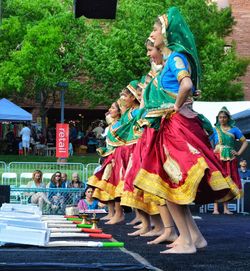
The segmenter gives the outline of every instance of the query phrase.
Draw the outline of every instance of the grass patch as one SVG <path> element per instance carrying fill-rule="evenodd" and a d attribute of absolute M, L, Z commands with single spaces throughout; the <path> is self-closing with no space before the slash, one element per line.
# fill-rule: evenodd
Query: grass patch
<path fill-rule="evenodd" d="M 11 162 L 55 162 L 58 160 L 54 157 L 46 156 L 40 156 L 30 155 L 26 156 L 12 155 L 0 155 L 0 161 L 4 161 L 7 164 Z M 81 163 L 85 164 L 92 163 L 97 163 L 99 158 L 100 157 L 96 154 L 88 154 L 85 156 L 72 156 L 68 158 L 68 162 L 71 163 Z"/>

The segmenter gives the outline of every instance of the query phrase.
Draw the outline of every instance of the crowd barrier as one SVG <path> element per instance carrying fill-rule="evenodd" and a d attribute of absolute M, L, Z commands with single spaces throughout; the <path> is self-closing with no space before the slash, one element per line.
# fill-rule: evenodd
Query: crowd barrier
<path fill-rule="evenodd" d="M 91 163 L 87 164 L 79 163 L 40 162 L 12 162 L 8 164 L 0 161 L 0 180 L 2 185 L 10 185 L 15 187 L 19 187 L 27 184 L 32 178 L 32 172 L 35 170 L 41 170 L 43 174 L 43 182 L 47 184 L 50 180 L 52 176 L 56 171 L 60 171 L 62 173 L 66 173 L 68 176 L 68 180 L 72 180 L 72 173 L 77 172 L 82 182 L 86 183 L 88 178 L 93 174 L 95 170 L 101 164 L 97 163 Z"/>
<path fill-rule="evenodd" d="M 10 203 L 25 204 L 34 204 L 40 206 L 43 214 L 47 214 L 60 215 L 65 214 L 65 208 L 68 206 L 76 206 L 81 198 L 82 198 L 84 193 L 85 187 L 81 188 L 23 188 L 11 187 L 10 192 Z"/>
<path fill-rule="evenodd" d="M 43 180 L 47 185 L 53 173 L 54 174 L 57 171 L 68 174 L 68 180 L 71 180 L 71 176 L 73 172 L 77 172 L 79 175 L 82 182 L 86 187 L 87 180 L 95 171 L 100 165 L 99 163 L 91 163 L 87 164 L 77 163 L 66 163 L 44 162 L 35 162 L 31 163 L 21 162 L 12 162 L 8 164 L 4 162 L 0 161 L 0 177 L 1 185 L 10 185 L 11 191 L 11 197 L 10 199 L 11 203 L 29 203 L 25 195 L 29 190 L 31 188 L 26 188 L 27 183 L 31 180 L 32 176 L 32 172 L 37 169 L 41 170 L 43 173 Z M 242 180 L 243 192 L 243 198 L 229 202 L 229 210 L 234 212 L 241 213 L 250 212 L 250 194 L 246 188 L 246 186 L 250 186 L 250 180 Z M 65 191 L 59 190 L 66 195 L 65 205 L 72 204 L 71 198 L 79 194 L 84 189 L 77 189 L 73 190 L 70 188 L 65 188 Z M 199 213 L 213 212 L 213 204 L 207 204 L 199 207 Z M 52 210 L 48 209 L 46 213 L 53 213 Z M 45 193 L 49 193 L 49 189 L 45 189 Z"/>
<path fill-rule="evenodd" d="M 4 161 L 0 161 L 0 174 L 2 174 L 2 173 L 7 171 L 7 165 Z"/>

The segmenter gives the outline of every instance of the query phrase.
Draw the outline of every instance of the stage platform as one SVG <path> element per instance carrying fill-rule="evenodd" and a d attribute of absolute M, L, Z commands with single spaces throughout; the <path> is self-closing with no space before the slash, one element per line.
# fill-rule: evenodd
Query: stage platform
<path fill-rule="evenodd" d="M 147 245 L 146 242 L 153 239 L 142 237 L 131 237 L 126 234 L 134 230 L 123 222 L 118 225 L 106 225 L 100 222 L 100 225 L 105 233 L 113 234 L 114 240 L 125 243 L 124 248 L 87 248 L 83 247 L 45 248 L 32 246 L 14 245 L 9 245 L 0 247 L 0 270 L 97 270 L 105 270 L 120 271 L 127 270 L 184 271 L 192 271 L 196 270 L 209 271 L 241 271 L 250 270 L 250 216 L 241 214 L 233 215 L 214 215 L 208 213 L 204 214 L 194 214 L 202 218 L 196 220 L 201 230 L 208 242 L 208 247 L 199 251 L 195 254 L 189 255 L 172 255 L 160 254 L 160 251 L 165 250 L 166 244 L 152 245 Z M 130 213 L 126 213 L 126 222 L 130 221 L 134 216 Z"/>

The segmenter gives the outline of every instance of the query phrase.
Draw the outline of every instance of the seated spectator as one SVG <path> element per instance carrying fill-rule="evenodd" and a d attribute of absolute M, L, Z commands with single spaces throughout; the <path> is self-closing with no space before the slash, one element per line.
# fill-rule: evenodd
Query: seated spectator
<path fill-rule="evenodd" d="M 69 185 L 68 187 L 71 188 L 83 188 L 83 184 L 80 180 L 79 174 L 77 172 L 73 172 L 75 173 L 72 173 L 72 180 Z M 71 198 L 72 200 L 72 204 L 75 205 L 78 203 L 81 198 L 81 192 L 74 192 Z"/>
<path fill-rule="evenodd" d="M 61 176 L 62 184 L 63 182 L 66 188 L 69 187 L 69 186 L 71 182 L 72 181 L 68 180 L 68 178 L 67 173 L 61 173 Z"/>
<path fill-rule="evenodd" d="M 88 186 L 87 187 L 84 192 L 83 196 L 78 203 L 78 207 L 79 211 L 85 212 L 83 211 L 87 210 L 91 210 L 98 209 L 99 207 L 99 201 L 93 198 L 93 194 L 94 190 L 92 187 Z"/>
<path fill-rule="evenodd" d="M 65 208 L 65 193 L 57 191 L 51 191 L 53 192 L 49 192 L 49 199 L 51 202 L 52 206 L 51 206 L 53 213 L 63 213 Z M 61 172 L 57 171 L 55 174 L 54 173 L 49 184 L 49 188 L 66 188 L 64 181 L 63 183 L 61 177 Z"/>
<path fill-rule="evenodd" d="M 47 203 L 49 206 L 51 203 L 44 192 L 32 192 L 30 193 L 25 193 L 27 194 L 25 195 L 30 197 L 28 201 L 29 201 L 33 204 L 37 204 L 39 206 L 40 210 L 42 210 L 45 203 Z M 35 170 L 32 175 L 32 181 L 28 182 L 27 187 L 28 188 L 43 188 L 47 187 L 45 185 L 42 181 L 42 172 L 39 170 Z"/>
<path fill-rule="evenodd" d="M 83 184 L 81 180 L 80 182 L 80 177 L 78 173 L 77 172 L 73 172 L 75 173 L 72 173 L 72 179 L 68 187 L 71 188 L 82 188 L 83 186 Z"/>
<path fill-rule="evenodd" d="M 238 171 L 239 171 L 240 178 L 244 180 L 249 180 L 250 178 L 250 170 L 247 169 L 247 161 L 244 159 L 242 159 L 239 164 L 240 164 L 240 167 Z"/>

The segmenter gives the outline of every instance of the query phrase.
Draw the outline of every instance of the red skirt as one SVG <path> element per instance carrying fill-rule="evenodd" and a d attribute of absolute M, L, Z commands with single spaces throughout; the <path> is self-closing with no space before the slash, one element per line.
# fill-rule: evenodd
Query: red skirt
<path fill-rule="evenodd" d="M 131 145 L 126 145 L 116 148 L 113 154 L 108 159 L 105 163 L 103 167 L 95 175 L 90 177 L 87 184 L 97 187 L 94 192 L 93 197 L 97 198 L 102 201 L 108 201 L 113 200 L 117 198 L 120 198 L 123 192 L 124 182 L 124 177 L 129 160 L 129 158 L 133 151 L 135 144 Z"/>
<path fill-rule="evenodd" d="M 223 167 L 226 171 L 227 175 L 231 176 L 232 181 L 236 184 L 239 189 L 242 189 L 242 185 L 240 176 L 238 170 L 238 162 L 236 158 L 235 159 L 226 161 L 223 161 L 221 160 Z M 220 157 L 219 153 L 215 153 L 215 154 L 219 160 L 220 158 Z"/>
<path fill-rule="evenodd" d="M 191 118 L 187 118 L 179 113 L 175 113 L 168 119 L 163 119 L 160 129 L 155 138 L 151 143 L 151 149 L 148 149 L 143 161 L 142 166 L 135 179 L 134 185 L 143 190 L 172 202 L 179 204 L 188 204 L 194 201 L 198 203 L 205 203 L 228 200 L 240 195 L 240 191 L 228 176 L 224 170 L 222 165 L 217 159 L 209 142 L 208 137 L 202 128 L 201 122 L 197 117 Z"/>
<path fill-rule="evenodd" d="M 92 186 L 96 189 L 94 189 L 93 197 L 96 198 L 102 202 L 107 202 L 113 199 L 110 195 L 110 194 L 105 191 L 104 188 L 106 187 L 107 183 L 107 182 L 111 176 L 112 170 L 113 153 L 106 157 L 105 159 L 100 170 L 93 175 L 88 179 L 88 185 Z"/>
<path fill-rule="evenodd" d="M 140 169 L 145 156 L 151 146 L 151 141 L 156 137 L 157 131 L 152 128 L 146 127 L 143 132 L 142 137 L 138 140 L 132 153 L 130 157 L 126 171 L 124 177 L 124 187 L 121 199 L 121 205 L 123 205 L 142 210 L 143 211 L 151 215 L 159 214 L 159 211 L 156 203 L 151 200 L 145 200 L 145 194 L 142 190 L 135 188 L 133 182 Z M 162 200 L 157 198 L 162 204 L 164 204 Z M 156 202 L 159 204 L 161 203 Z"/>

